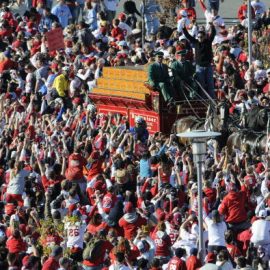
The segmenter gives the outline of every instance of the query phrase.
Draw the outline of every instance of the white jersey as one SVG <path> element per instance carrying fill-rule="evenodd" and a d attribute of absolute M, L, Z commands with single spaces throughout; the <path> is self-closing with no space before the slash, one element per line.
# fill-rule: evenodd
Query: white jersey
<path fill-rule="evenodd" d="M 123 31 L 123 33 L 125 37 L 130 35 L 132 34 L 132 30 L 130 26 L 123 22 L 121 22 L 120 21 L 119 26 Z"/>
<path fill-rule="evenodd" d="M 69 248 L 76 247 L 83 248 L 84 237 L 84 233 L 86 229 L 86 224 L 81 224 L 80 222 L 74 223 L 76 224 L 72 223 L 69 222 L 65 224 L 65 228 L 67 233 L 67 247 L 71 247 Z"/>

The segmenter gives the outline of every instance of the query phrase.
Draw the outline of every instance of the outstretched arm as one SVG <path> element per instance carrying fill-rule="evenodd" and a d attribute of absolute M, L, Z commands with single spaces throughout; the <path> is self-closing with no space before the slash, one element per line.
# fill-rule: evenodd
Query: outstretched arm
<path fill-rule="evenodd" d="M 202 12 L 205 12 L 207 8 L 206 7 L 203 1 L 204 0 L 199 0 L 200 5 L 202 10 L 204 11 Z"/>
<path fill-rule="evenodd" d="M 185 25 L 183 28 L 183 32 L 186 37 L 190 42 L 195 43 L 197 42 L 197 39 L 190 35 L 187 30 Z"/>

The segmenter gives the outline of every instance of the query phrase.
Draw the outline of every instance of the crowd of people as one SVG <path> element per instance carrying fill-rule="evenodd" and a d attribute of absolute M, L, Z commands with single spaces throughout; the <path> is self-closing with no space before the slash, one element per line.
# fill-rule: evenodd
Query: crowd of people
<path fill-rule="evenodd" d="M 16 2 L 1 1 L 0 24 L 0 133 L 0 270 L 67 270 L 136 269 L 140 270 L 253 269 L 270 269 L 270 160 L 268 150 L 255 156 L 239 147 L 230 152 L 213 141 L 209 142 L 203 170 L 204 245 L 207 255 L 202 260 L 198 249 L 198 187 L 191 145 L 181 145 L 175 134 L 166 135 L 160 132 L 149 134 L 145 120 L 141 117 L 136 117 L 135 126 L 131 126 L 127 118 L 118 114 L 100 114 L 89 96 L 105 66 L 148 66 L 149 87 L 160 92 L 169 106 L 173 106 L 177 96 L 200 99 L 214 99 L 227 103 L 230 115 L 254 114 L 243 125 L 255 127 L 254 121 L 261 110 L 268 110 L 270 103 L 270 11 L 262 0 L 252 0 L 253 32 L 252 63 L 248 63 L 247 38 L 247 0 L 235 12 L 239 22 L 227 26 L 219 13 L 219 0 L 197 1 L 205 15 L 207 25 L 198 25 L 196 21 L 195 1 L 181 0 L 170 13 L 176 18 L 174 27 L 167 24 L 161 12 L 164 6 L 154 0 L 145 0 L 136 8 L 136 1 L 124 1 L 124 12 L 117 14 L 118 0 L 60 0 L 56 1 L 29 0 L 24 3 L 20 0 Z M 48 51 L 46 32 L 58 28 L 63 28 L 65 49 Z M 19 7 L 24 4 L 28 7 L 23 16 L 12 11 L 15 4 Z M 232 4 L 226 0 L 222 5 Z"/>

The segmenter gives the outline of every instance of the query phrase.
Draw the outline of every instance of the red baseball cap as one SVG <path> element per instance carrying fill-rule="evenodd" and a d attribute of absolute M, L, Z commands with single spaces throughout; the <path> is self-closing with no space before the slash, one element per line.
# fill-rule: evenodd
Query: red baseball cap
<path fill-rule="evenodd" d="M 119 14 L 118 19 L 121 20 L 125 20 L 126 18 L 125 12 L 124 14 L 123 12 Z"/>

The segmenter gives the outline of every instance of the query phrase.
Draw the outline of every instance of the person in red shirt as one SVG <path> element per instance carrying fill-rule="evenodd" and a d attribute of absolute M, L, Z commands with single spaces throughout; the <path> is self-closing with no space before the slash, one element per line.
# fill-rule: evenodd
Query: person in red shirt
<path fill-rule="evenodd" d="M 59 261 L 60 259 L 63 255 L 63 251 L 62 247 L 58 246 L 55 246 L 53 249 L 53 250 L 50 257 L 47 259 L 43 265 L 42 270 L 56 270 L 60 267 L 59 265 Z"/>
<path fill-rule="evenodd" d="M 81 180 L 83 177 L 83 168 L 86 164 L 87 163 L 85 158 L 79 153 L 79 148 L 75 149 L 74 153 L 69 156 L 68 163 L 68 167 L 66 170 L 65 175 L 67 179 L 72 181 L 77 180 Z"/>
<path fill-rule="evenodd" d="M 225 216 L 225 221 L 229 224 L 229 228 L 231 228 L 239 232 L 244 230 L 248 228 L 250 225 L 247 221 L 247 213 L 246 208 L 247 198 L 245 192 L 241 191 L 239 191 L 239 189 L 236 184 L 231 182 L 230 185 L 230 190 L 228 194 L 223 199 L 219 208 L 219 212 L 220 214 Z"/>
<path fill-rule="evenodd" d="M 160 258 L 161 259 L 163 263 L 167 263 L 170 257 L 171 251 L 171 247 L 172 245 L 170 237 L 166 232 L 166 226 L 164 222 L 159 222 L 157 226 L 157 231 L 153 233 L 151 238 L 153 239 L 156 245 L 156 247 L 155 256 Z"/>
<path fill-rule="evenodd" d="M 175 255 L 169 262 L 167 269 L 180 270 L 185 270 L 187 269 L 185 261 L 181 259 L 185 254 L 185 250 L 181 248 L 177 248 L 175 251 Z"/>
<path fill-rule="evenodd" d="M 2 73 L 7 70 L 12 69 L 16 69 L 17 67 L 17 62 L 16 64 L 13 60 L 9 59 L 11 58 L 10 52 L 9 51 L 5 51 L 3 54 L 3 58 L 0 59 L 0 73 Z"/>
<path fill-rule="evenodd" d="M 192 248 L 190 251 L 190 256 L 187 258 L 186 263 L 187 270 L 195 270 L 201 267 L 202 266 L 201 261 L 197 258 L 198 250 L 197 248 Z"/>
<path fill-rule="evenodd" d="M 124 39 L 124 35 L 123 30 L 119 27 L 120 21 L 119 19 L 114 19 L 113 22 L 113 29 L 111 31 L 111 36 L 119 41 Z"/>
<path fill-rule="evenodd" d="M 125 212 L 124 216 L 119 220 L 119 225 L 124 231 L 124 237 L 128 239 L 129 240 L 131 240 L 136 234 L 137 229 L 141 227 L 142 225 L 146 225 L 147 221 L 139 215 L 131 202 L 127 202 L 124 208 L 124 212 Z"/>
<path fill-rule="evenodd" d="M 7 248 L 10 253 L 14 253 L 18 254 L 19 253 L 27 250 L 27 245 L 22 238 L 18 229 L 15 229 L 12 234 L 13 235 L 8 238 L 6 245 Z"/>
<path fill-rule="evenodd" d="M 248 17 L 248 13 L 247 0 L 243 0 L 243 4 L 239 7 L 237 16 L 240 21 L 241 22 L 247 18 Z M 255 17 L 255 12 L 253 7 L 251 7 L 251 11 L 252 19 L 256 18 Z"/>

